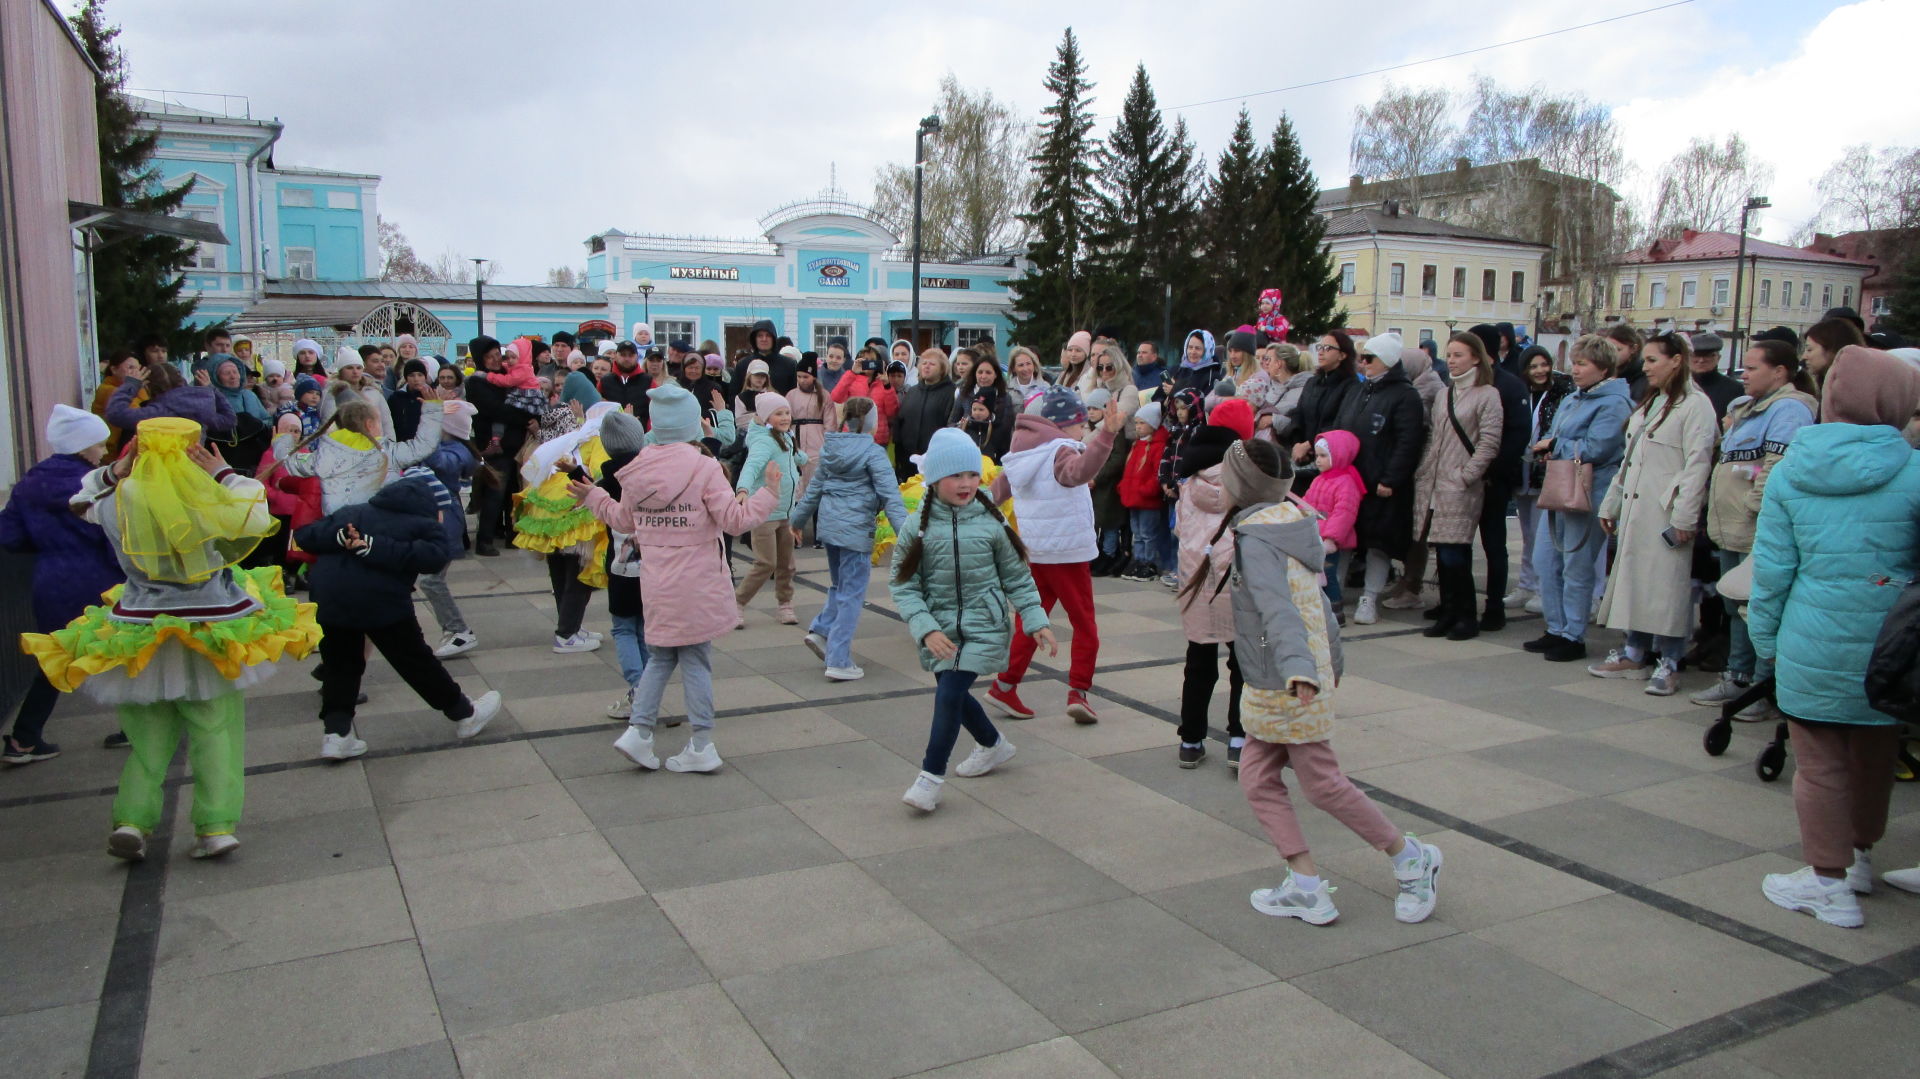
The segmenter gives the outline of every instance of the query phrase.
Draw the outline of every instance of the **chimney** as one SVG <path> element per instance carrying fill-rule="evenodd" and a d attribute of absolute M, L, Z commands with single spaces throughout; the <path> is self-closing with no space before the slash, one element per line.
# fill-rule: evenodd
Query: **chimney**
<path fill-rule="evenodd" d="M 1359 202 L 1365 181 L 1361 175 L 1356 174 L 1350 175 L 1348 192 L 1350 205 Z"/>
<path fill-rule="evenodd" d="M 1383 210 L 1386 216 L 1390 218 L 1398 218 L 1400 214 L 1400 204 L 1398 200 L 1394 199 L 1388 199 L 1383 202 Z"/>
<path fill-rule="evenodd" d="M 1460 156 L 1455 159 L 1454 167 L 1457 179 L 1464 181 L 1471 167 L 1470 159 L 1464 156 Z"/>

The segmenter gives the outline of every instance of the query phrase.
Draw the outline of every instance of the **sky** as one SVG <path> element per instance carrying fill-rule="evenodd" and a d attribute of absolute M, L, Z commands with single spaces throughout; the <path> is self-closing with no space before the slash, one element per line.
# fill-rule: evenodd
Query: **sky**
<path fill-rule="evenodd" d="M 428 261 L 444 251 L 499 260 L 498 283 L 543 283 L 550 267 L 584 268 L 586 237 L 602 231 L 754 238 L 767 211 L 820 192 L 832 176 L 858 201 L 869 201 L 878 167 L 911 159 L 914 129 L 949 70 L 968 88 L 989 90 L 1035 121 L 1049 97 L 1041 83 L 1065 27 L 1072 26 L 1091 67 L 1099 134 L 1109 129 L 1136 64 L 1145 64 L 1162 107 L 1179 108 L 1203 154 L 1219 153 L 1244 101 L 1261 138 L 1288 112 L 1324 185 L 1345 183 L 1353 109 L 1376 98 L 1387 82 L 1464 89 L 1476 74 L 1588 97 L 1613 108 L 1634 173 L 1622 194 L 1643 197 L 1662 163 L 1695 138 L 1740 133 L 1776 174 L 1755 234 L 1782 242 L 1818 209 L 1817 178 L 1851 144 L 1920 146 L 1920 95 L 1888 92 L 1854 73 L 1888 41 L 1920 41 L 1920 4 L 1909 0 L 1700 0 L 1596 27 L 1397 71 L 1273 94 L 1264 91 L 1446 55 L 1657 6 L 1671 0 L 1376 0 L 1362 21 L 1348 4 L 1107 2 L 1100 5 L 982 0 L 963 6 L 845 1 L 820 6 L 721 0 L 695 5 L 618 0 L 325 0 L 108 0 L 107 18 L 121 25 L 134 89 L 239 95 L 252 116 L 284 122 L 276 163 L 380 174 L 379 207 Z"/>

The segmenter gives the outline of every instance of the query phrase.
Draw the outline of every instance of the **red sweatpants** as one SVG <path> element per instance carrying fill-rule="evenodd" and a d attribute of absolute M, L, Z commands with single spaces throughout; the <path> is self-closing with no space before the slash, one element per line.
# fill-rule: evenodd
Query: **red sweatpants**
<path fill-rule="evenodd" d="M 1057 602 L 1064 610 L 1072 628 L 1069 687 L 1083 691 L 1090 690 L 1099 650 L 1099 640 L 1092 595 L 1090 563 L 1078 562 L 1062 564 L 1032 564 L 1030 568 L 1044 609 L 1051 616 Z M 998 680 L 1009 685 L 1017 685 L 1025 675 L 1036 647 L 1016 616 L 1008 667 Z"/>

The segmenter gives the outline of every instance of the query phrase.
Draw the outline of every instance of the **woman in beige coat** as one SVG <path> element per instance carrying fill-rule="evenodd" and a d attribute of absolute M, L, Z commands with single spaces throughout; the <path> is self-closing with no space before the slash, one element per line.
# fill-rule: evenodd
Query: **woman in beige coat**
<path fill-rule="evenodd" d="M 1598 619 L 1610 628 L 1626 631 L 1624 645 L 1587 669 L 1598 678 L 1649 679 L 1647 694 L 1668 696 L 1677 690 L 1677 668 L 1690 624 L 1692 552 L 1710 477 L 1717 425 L 1711 401 L 1695 385 L 1689 370 L 1691 349 L 1686 335 L 1675 332 L 1651 336 L 1643 346 L 1642 361 L 1650 392 L 1629 421 L 1624 462 L 1599 511 L 1600 527 L 1617 538 L 1617 552 Z"/>
<path fill-rule="evenodd" d="M 1485 496 L 1485 478 L 1499 450 L 1503 420 L 1502 404 L 1494 382 L 1492 361 L 1479 337 L 1461 331 L 1449 337 L 1444 355 L 1450 375 L 1449 383 L 1432 404 L 1426 450 L 1417 474 L 1414 507 L 1415 539 L 1427 543 L 1434 552 L 1441 593 L 1436 622 L 1424 635 L 1465 641 L 1479 634 L 1471 548 Z"/>

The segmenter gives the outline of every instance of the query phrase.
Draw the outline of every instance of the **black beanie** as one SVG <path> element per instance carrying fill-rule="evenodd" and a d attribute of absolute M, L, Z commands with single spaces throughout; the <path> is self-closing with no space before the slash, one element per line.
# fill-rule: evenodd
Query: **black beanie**
<path fill-rule="evenodd" d="M 424 361 L 416 358 L 405 362 L 402 366 L 402 377 L 409 377 L 417 373 L 425 377 L 430 374 L 428 367 Z"/>
<path fill-rule="evenodd" d="M 476 365 L 490 352 L 500 348 L 500 342 L 495 338 L 483 334 L 470 339 L 469 345 L 469 357 Z"/>

